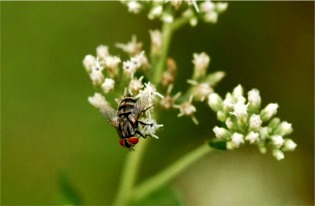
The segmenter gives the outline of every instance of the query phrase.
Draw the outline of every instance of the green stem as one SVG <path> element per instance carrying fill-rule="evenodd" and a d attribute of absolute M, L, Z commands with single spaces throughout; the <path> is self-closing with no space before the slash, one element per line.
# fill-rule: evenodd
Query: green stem
<path fill-rule="evenodd" d="M 116 196 L 113 202 L 113 205 L 126 205 L 130 200 L 130 194 L 132 193 L 134 185 L 135 182 L 137 177 L 136 176 L 138 172 L 139 166 L 143 156 L 144 151 L 148 144 L 148 140 L 143 140 L 143 142 L 139 143 L 136 148 L 137 149 L 133 152 L 129 152 L 125 161 L 125 167 L 124 167 L 119 186 Z"/>
<path fill-rule="evenodd" d="M 149 179 L 145 181 L 135 188 L 134 188 L 132 197 L 134 201 L 139 200 L 145 197 L 158 189 L 180 173 L 187 168 L 193 163 L 195 162 L 208 153 L 209 152 L 214 150 L 206 144 L 203 144 L 178 160 L 170 166 L 165 169 L 159 173 L 155 175 Z"/>
<path fill-rule="evenodd" d="M 162 74 L 164 70 L 170 44 L 170 43 L 172 36 L 173 31 L 171 25 L 173 24 L 164 23 L 162 29 L 162 48 L 161 55 L 158 62 L 153 70 L 154 74 L 153 75 L 153 83 L 157 85 L 160 82 Z"/>
<path fill-rule="evenodd" d="M 173 33 L 178 29 L 189 22 L 190 18 L 190 16 L 186 16 L 176 20 L 172 23 L 163 23 L 162 30 L 162 49 L 160 58 L 156 65 L 153 69 L 154 70 L 153 79 L 153 83 L 157 85 L 161 80 L 162 74 L 165 68 L 167 58 L 170 44 Z"/>

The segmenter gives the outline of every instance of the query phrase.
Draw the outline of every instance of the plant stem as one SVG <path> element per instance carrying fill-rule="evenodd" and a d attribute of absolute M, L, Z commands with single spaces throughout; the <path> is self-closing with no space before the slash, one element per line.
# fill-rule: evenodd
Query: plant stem
<path fill-rule="evenodd" d="M 164 170 L 145 181 L 135 188 L 134 188 L 132 197 L 134 201 L 139 200 L 145 197 L 158 189 L 180 173 L 192 164 L 208 153 L 209 152 L 214 150 L 206 144 L 203 144 L 178 160 L 170 166 L 165 169 Z"/>
<path fill-rule="evenodd" d="M 168 53 L 169 48 L 172 35 L 173 32 L 171 26 L 172 24 L 167 23 L 163 23 L 162 30 L 162 48 L 161 55 L 158 62 L 157 63 L 155 68 L 153 68 L 154 73 L 153 76 L 153 82 L 154 84 L 158 84 L 160 82 L 163 71 L 165 66 L 166 60 Z"/>
<path fill-rule="evenodd" d="M 119 186 L 116 196 L 113 202 L 113 205 L 126 205 L 130 200 L 130 194 L 132 193 L 134 185 L 135 182 L 137 177 L 135 176 L 137 175 L 139 166 L 143 156 L 144 151 L 148 144 L 148 140 L 144 140 L 144 141 L 137 145 L 136 151 L 128 153 L 125 162 L 125 167 L 124 167 Z"/>
<path fill-rule="evenodd" d="M 182 17 L 176 20 L 172 23 L 163 23 L 162 30 L 162 49 L 160 58 L 156 65 L 153 69 L 154 69 L 153 79 L 153 83 L 157 85 L 160 81 L 165 67 L 166 61 L 168 54 L 170 44 L 172 36 L 174 32 L 175 31 L 190 21 L 190 16 L 184 16 L 186 17 Z"/>

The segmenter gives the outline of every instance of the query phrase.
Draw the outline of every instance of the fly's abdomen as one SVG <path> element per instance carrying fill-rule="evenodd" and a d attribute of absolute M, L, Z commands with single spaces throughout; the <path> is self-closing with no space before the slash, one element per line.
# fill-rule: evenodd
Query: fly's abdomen
<path fill-rule="evenodd" d="M 135 131 L 133 125 L 132 126 L 131 122 L 127 121 L 121 121 L 119 124 L 118 131 L 120 135 L 121 138 L 127 138 L 135 136 Z"/>

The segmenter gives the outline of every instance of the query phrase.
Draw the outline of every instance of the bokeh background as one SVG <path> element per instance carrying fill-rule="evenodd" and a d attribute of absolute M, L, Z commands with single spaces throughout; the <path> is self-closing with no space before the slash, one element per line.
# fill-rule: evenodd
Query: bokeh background
<path fill-rule="evenodd" d="M 52 205 L 64 203 L 62 184 L 70 184 L 76 190 L 84 204 L 109 205 L 116 191 L 125 156 L 129 152 L 120 147 L 115 130 L 104 121 L 97 111 L 87 101 L 87 97 L 93 94 L 94 90 L 82 65 L 82 59 L 88 53 L 94 54 L 96 46 L 103 44 L 110 46 L 110 53 L 119 54 L 118 50 L 113 47 L 115 43 L 129 41 L 133 33 L 145 44 L 145 48 L 148 52 L 149 39 L 148 30 L 160 28 L 160 22 L 147 20 L 144 14 L 135 16 L 128 13 L 126 8 L 118 2 L 1 2 L 1 205 Z M 192 65 L 191 61 L 193 52 L 206 51 L 211 57 L 210 71 L 223 70 L 227 72 L 227 77 L 217 86 L 217 92 L 223 95 L 240 83 L 248 90 L 257 87 L 261 92 L 263 103 L 276 102 L 280 105 L 278 116 L 282 119 L 292 123 L 295 131 L 291 136 L 299 145 L 294 153 L 286 153 L 285 159 L 279 162 L 273 158 L 271 154 L 261 155 L 256 147 L 248 147 L 229 152 L 215 152 L 208 155 L 195 164 L 170 183 L 186 205 L 312 205 L 314 201 L 314 2 L 230 2 L 228 10 L 220 16 L 218 24 L 210 25 L 201 23 L 195 28 L 185 27 L 174 35 L 170 53 L 178 62 L 178 77 L 175 84 L 175 90 L 187 88 L 186 79 L 190 77 Z M 189 118 L 176 118 L 177 111 L 162 114 L 160 121 L 166 126 L 159 134 L 161 140 L 152 140 L 144 159 L 139 177 L 140 181 L 153 174 L 213 136 L 212 129 L 216 122 L 214 114 L 200 105 L 196 116 L 202 124 L 194 126 Z"/>

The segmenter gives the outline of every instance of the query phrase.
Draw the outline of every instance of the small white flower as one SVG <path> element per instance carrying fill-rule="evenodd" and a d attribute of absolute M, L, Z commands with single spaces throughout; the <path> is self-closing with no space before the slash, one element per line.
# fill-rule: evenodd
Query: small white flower
<path fill-rule="evenodd" d="M 256 132 L 251 131 L 245 138 L 245 140 L 249 141 L 250 143 L 251 144 L 252 144 L 258 141 L 259 139 L 259 134 Z"/>
<path fill-rule="evenodd" d="M 259 90 L 255 89 L 253 89 L 249 91 L 248 94 L 248 99 L 249 107 L 254 108 L 260 109 L 259 108 L 261 103 L 261 99 Z"/>
<path fill-rule="evenodd" d="M 128 9 L 129 12 L 132 13 L 137 14 L 141 11 L 142 7 L 142 5 L 136 1 L 131 1 L 127 3 Z"/>
<path fill-rule="evenodd" d="M 93 66 L 92 64 L 91 70 L 102 71 L 104 70 L 104 68 L 101 62 L 98 57 L 97 57 L 95 62 Z"/>
<path fill-rule="evenodd" d="M 136 67 L 137 68 L 138 68 L 142 66 L 142 60 L 144 55 L 144 51 L 143 50 L 140 54 L 136 55 L 133 57 L 132 56 L 130 60 Z"/>
<path fill-rule="evenodd" d="M 273 145 L 274 145 L 278 148 L 279 148 L 284 144 L 284 140 L 282 136 L 278 135 L 275 135 L 271 137 L 271 138 Z"/>
<path fill-rule="evenodd" d="M 244 143 L 244 137 L 243 135 L 236 132 L 232 135 L 231 140 L 233 142 L 238 149 L 239 145 Z"/>
<path fill-rule="evenodd" d="M 211 12 L 209 12 L 204 15 L 204 18 L 205 22 L 212 23 L 216 23 L 218 19 L 218 15 L 217 12 L 213 11 Z"/>
<path fill-rule="evenodd" d="M 93 105 L 94 107 L 99 108 L 104 105 L 108 103 L 107 102 L 104 96 L 103 95 L 99 93 L 95 93 L 94 96 L 90 97 L 88 97 L 88 99 L 89 103 Z"/>
<path fill-rule="evenodd" d="M 193 89 L 193 94 L 196 99 L 196 100 L 203 101 L 206 99 L 209 94 L 213 92 L 213 90 L 208 83 L 198 83 L 197 81 L 193 80 L 188 80 L 187 82 L 190 84 L 196 86 Z"/>
<path fill-rule="evenodd" d="M 292 124 L 285 121 L 283 123 L 282 121 L 276 130 L 275 133 L 276 133 L 283 136 L 288 135 L 293 132 Z"/>
<path fill-rule="evenodd" d="M 157 6 L 152 9 L 151 10 L 148 15 L 149 20 L 150 19 L 153 19 L 157 17 L 161 16 L 161 15 L 163 11 L 163 6 L 161 5 L 159 5 Z"/>
<path fill-rule="evenodd" d="M 226 114 L 224 112 L 220 111 L 218 111 L 217 114 L 217 119 L 222 122 L 225 122 L 227 118 Z"/>
<path fill-rule="evenodd" d="M 260 116 L 261 114 L 261 118 L 263 121 L 267 121 L 273 116 L 277 113 L 277 110 L 279 106 L 277 103 L 271 103 L 269 104 L 261 111 Z"/>
<path fill-rule="evenodd" d="M 262 128 L 261 128 L 259 132 L 261 140 L 262 139 L 266 139 L 269 135 L 269 131 L 268 127 L 264 127 Z"/>
<path fill-rule="evenodd" d="M 175 7 L 175 9 L 178 9 L 182 3 L 184 1 L 182 0 L 172 0 L 170 1 L 171 5 Z"/>
<path fill-rule="evenodd" d="M 214 110 L 216 112 L 222 109 L 223 105 L 223 101 L 221 97 L 216 93 L 213 93 L 209 95 L 208 98 L 208 104 L 212 110 Z"/>
<path fill-rule="evenodd" d="M 228 129 L 227 131 L 225 128 L 215 126 L 213 129 L 213 133 L 214 132 L 216 137 L 220 139 L 226 139 L 229 135 Z"/>
<path fill-rule="evenodd" d="M 150 30 L 149 33 L 150 33 L 151 41 L 151 45 L 152 53 L 156 54 L 160 54 L 162 46 L 162 35 L 161 31 L 157 30 Z"/>
<path fill-rule="evenodd" d="M 225 11 L 227 9 L 228 5 L 228 3 L 224 2 L 217 2 L 215 8 L 216 6 L 215 10 L 216 8 L 216 11 L 220 13 Z"/>
<path fill-rule="evenodd" d="M 174 18 L 171 14 L 165 13 L 162 15 L 162 21 L 166 23 L 172 23 L 174 19 Z"/>
<path fill-rule="evenodd" d="M 171 92 L 173 88 L 173 85 L 169 85 L 167 89 L 166 96 L 162 99 L 161 99 L 160 103 L 165 109 L 169 109 L 173 107 L 176 100 L 180 97 L 181 93 L 182 92 L 177 92 L 172 98 L 171 93 Z"/>
<path fill-rule="evenodd" d="M 294 151 L 297 146 L 297 145 L 293 140 L 289 139 L 285 139 L 283 149 L 285 151 Z"/>
<path fill-rule="evenodd" d="M 201 76 L 204 76 L 206 73 L 207 68 L 210 62 L 210 57 L 204 52 L 203 52 L 199 54 L 198 53 L 194 53 L 193 56 L 193 61 L 192 61 L 194 65 L 194 78 L 197 78 Z"/>
<path fill-rule="evenodd" d="M 232 93 L 233 97 L 238 100 L 239 97 L 243 98 L 241 99 L 245 99 L 243 96 L 243 89 L 241 85 L 237 85 L 233 90 Z"/>
<path fill-rule="evenodd" d="M 272 153 L 274 157 L 278 160 L 280 160 L 284 159 L 284 154 L 281 150 L 277 149 L 274 149 Z"/>
<path fill-rule="evenodd" d="M 102 85 L 101 86 L 104 92 L 104 93 L 108 93 L 114 88 L 115 82 L 113 79 L 109 78 L 105 78 L 105 79 Z"/>
<path fill-rule="evenodd" d="M 125 72 L 126 73 L 127 73 L 129 77 L 133 77 L 133 75 L 136 71 L 138 68 L 142 66 L 142 57 L 144 56 L 144 52 L 141 52 L 141 53 L 131 58 L 130 60 L 123 62 L 123 68 Z"/>
<path fill-rule="evenodd" d="M 262 124 L 262 119 L 261 121 L 260 115 L 255 114 L 251 115 L 251 116 L 249 120 L 249 124 L 251 129 L 255 130 L 259 130 L 260 129 Z"/>
<path fill-rule="evenodd" d="M 125 52 L 132 56 L 137 54 L 140 53 L 142 47 L 142 43 L 141 42 L 137 42 L 137 39 L 135 35 L 133 35 L 131 41 L 125 44 L 119 43 L 116 44 L 116 47 L 121 49 Z"/>
<path fill-rule="evenodd" d="M 163 124 L 157 124 L 157 122 L 153 119 L 149 118 L 145 118 L 147 119 L 140 120 L 147 124 L 152 124 L 150 125 L 144 125 L 140 124 L 140 132 L 145 136 L 149 136 L 153 137 L 157 139 L 159 139 L 159 137 L 155 134 L 157 130 L 164 126 Z"/>
<path fill-rule="evenodd" d="M 179 109 L 180 110 L 180 114 L 179 112 L 178 117 L 185 116 L 183 115 L 187 116 L 190 116 L 195 124 L 198 124 L 198 120 L 194 117 L 194 113 L 196 112 L 196 107 L 192 104 L 193 96 L 190 96 L 189 100 L 179 105 L 174 105 L 174 107 Z"/>
<path fill-rule="evenodd" d="M 96 50 L 97 57 L 101 58 L 102 59 L 103 59 L 107 56 L 109 55 L 108 48 L 108 46 L 101 45 L 97 47 Z"/>
<path fill-rule="evenodd" d="M 215 4 L 212 2 L 208 0 L 206 0 L 206 1 L 200 4 L 200 11 L 205 13 L 212 12 L 213 12 L 215 8 Z"/>
<path fill-rule="evenodd" d="M 225 122 L 226 125 L 229 130 L 230 128 L 230 130 L 234 128 L 235 124 L 234 123 L 230 117 L 228 117 Z"/>
<path fill-rule="evenodd" d="M 129 82 L 128 90 L 131 95 L 134 95 L 138 93 L 143 87 L 142 80 L 143 80 L 143 76 L 142 75 L 139 79 L 135 78 L 131 79 L 130 84 Z"/>
<path fill-rule="evenodd" d="M 198 18 L 191 18 L 189 22 L 192 27 L 195 27 L 198 23 Z"/>
<path fill-rule="evenodd" d="M 260 144 L 258 145 L 259 151 L 263 154 L 265 154 L 267 151 L 267 149 L 264 144 Z"/>
<path fill-rule="evenodd" d="M 90 77 L 92 81 L 93 85 L 99 85 L 103 82 L 104 76 L 102 72 L 102 70 L 98 69 L 92 69 L 91 74 L 90 72 Z"/>
<path fill-rule="evenodd" d="M 86 55 L 83 60 L 83 64 L 87 72 L 91 72 L 92 68 L 96 63 L 96 58 L 92 55 Z"/>
<path fill-rule="evenodd" d="M 232 150 L 236 148 L 236 144 L 235 146 L 234 142 L 228 142 L 226 143 L 226 147 L 228 150 Z"/>
<path fill-rule="evenodd" d="M 133 76 L 136 71 L 136 67 L 132 62 L 128 60 L 128 61 L 123 62 L 123 66 L 124 72 L 125 73 L 130 77 L 134 77 Z"/>
<path fill-rule="evenodd" d="M 116 69 L 121 61 L 121 59 L 120 58 L 116 56 L 111 56 L 109 55 L 104 58 L 105 66 L 108 68 Z"/>
<path fill-rule="evenodd" d="M 140 90 L 138 95 L 136 96 L 139 97 L 144 96 L 148 97 L 149 101 L 152 102 L 155 96 L 157 96 L 161 98 L 164 98 L 163 95 L 158 92 L 157 92 L 156 88 L 153 83 L 147 82 L 149 83 L 144 83 L 145 87 L 143 90 Z"/>
<path fill-rule="evenodd" d="M 238 100 L 236 103 L 232 105 L 233 109 L 233 112 L 230 113 L 234 115 L 238 118 L 241 118 L 246 116 L 247 114 L 247 110 L 248 104 L 245 104 L 245 98 L 241 96 L 240 97 L 239 95 Z"/>
<path fill-rule="evenodd" d="M 232 93 L 227 93 L 224 100 L 223 101 L 223 110 L 226 112 L 228 112 L 232 110 L 233 109 L 233 105 L 234 103 L 233 98 L 231 94 Z"/>

